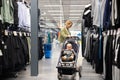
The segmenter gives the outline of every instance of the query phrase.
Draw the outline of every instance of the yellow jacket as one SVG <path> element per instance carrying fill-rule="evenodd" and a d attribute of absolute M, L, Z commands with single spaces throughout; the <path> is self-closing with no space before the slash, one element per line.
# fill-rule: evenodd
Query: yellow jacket
<path fill-rule="evenodd" d="M 60 35 L 58 38 L 59 41 L 62 42 L 66 39 L 66 36 L 67 38 L 69 34 L 70 36 L 70 34 L 69 30 L 65 27 L 63 28 L 61 28 Z"/>

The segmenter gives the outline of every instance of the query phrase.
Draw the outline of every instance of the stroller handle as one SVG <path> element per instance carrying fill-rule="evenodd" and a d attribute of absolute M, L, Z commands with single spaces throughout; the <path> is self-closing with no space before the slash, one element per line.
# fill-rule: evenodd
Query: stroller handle
<path fill-rule="evenodd" d="M 77 36 L 72 36 L 70 37 L 66 37 L 65 41 L 66 40 L 79 40 L 79 37 Z"/>

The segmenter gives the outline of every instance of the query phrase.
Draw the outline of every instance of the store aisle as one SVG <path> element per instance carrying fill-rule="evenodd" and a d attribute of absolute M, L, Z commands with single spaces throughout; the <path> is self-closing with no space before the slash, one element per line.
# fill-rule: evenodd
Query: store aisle
<path fill-rule="evenodd" d="M 43 58 L 43 59 L 39 61 L 39 75 L 36 77 L 31 77 L 30 74 L 30 66 L 28 66 L 26 71 L 24 71 L 20 72 L 17 78 L 5 79 L 8 80 L 58 80 L 57 77 L 57 71 L 56 67 L 58 60 L 60 50 L 60 46 L 55 44 L 56 45 L 53 45 L 52 53 L 52 57 L 51 59 L 47 59 Z M 85 58 L 83 61 L 83 63 L 82 78 L 80 80 L 103 80 L 101 76 L 101 75 L 95 73 L 95 72 L 92 68 L 90 64 L 86 62 Z M 63 77 L 64 79 L 62 80 L 70 80 L 70 76 L 65 76 Z M 79 78 L 78 74 L 77 73 L 76 80 L 79 80 Z"/>

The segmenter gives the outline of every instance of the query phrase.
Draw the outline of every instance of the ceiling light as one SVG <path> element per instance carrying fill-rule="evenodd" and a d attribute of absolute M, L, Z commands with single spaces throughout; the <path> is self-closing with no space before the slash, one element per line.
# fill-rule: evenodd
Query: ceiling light
<path fill-rule="evenodd" d="M 55 18 L 64 18 L 62 17 L 52 17 Z"/>
<path fill-rule="evenodd" d="M 48 10 L 48 12 L 64 12 L 60 10 L 59 10 Z M 83 10 L 70 10 L 70 12 L 83 12 Z M 67 11 L 63 11 L 65 12 L 67 12 Z"/>
<path fill-rule="evenodd" d="M 80 14 L 68 14 L 71 15 L 82 15 Z"/>
<path fill-rule="evenodd" d="M 80 6 L 78 7 L 84 6 L 86 5 L 69 5 L 73 7 L 77 7 Z"/>
<path fill-rule="evenodd" d="M 83 6 L 84 7 L 86 5 L 64 5 L 62 6 L 66 6 L 77 7 L 82 7 Z M 44 7 L 61 7 L 61 5 L 44 5 Z"/>
<path fill-rule="evenodd" d="M 62 15 L 64 14 L 62 14 L 50 14 L 53 15 L 59 15 L 57 16 Z"/>
<path fill-rule="evenodd" d="M 58 10 L 50 10 L 47 12 L 62 12 L 64 11 Z"/>
<path fill-rule="evenodd" d="M 83 10 L 70 10 L 70 12 L 83 12 Z"/>
<path fill-rule="evenodd" d="M 80 14 L 52 14 L 50 15 L 57 16 L 64 15 L 62 16 L 67 15 L 82 15 Z"/>
<path fill-rule="evenodd" d="M 71 18 L 81 18 L 79 17 L 68 17 Z"/>
<path fill-rule="evenodd" d="M 60 7 L 62 5 L 44 5 L 44 7 Z"/>

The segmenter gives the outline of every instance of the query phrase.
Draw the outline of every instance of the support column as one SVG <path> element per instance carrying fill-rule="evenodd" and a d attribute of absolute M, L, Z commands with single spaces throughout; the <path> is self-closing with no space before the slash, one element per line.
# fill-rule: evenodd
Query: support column
<path fill-rule="evenodd" d="M 31 0 L 31 27 L 32 25 L 31 30 L 31 76 L 38 76 L 38 0 Z"/>

